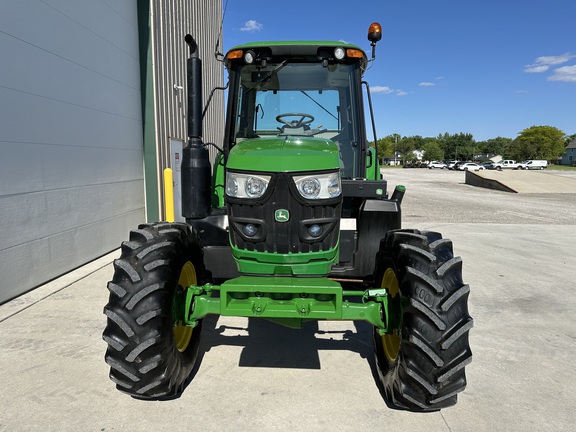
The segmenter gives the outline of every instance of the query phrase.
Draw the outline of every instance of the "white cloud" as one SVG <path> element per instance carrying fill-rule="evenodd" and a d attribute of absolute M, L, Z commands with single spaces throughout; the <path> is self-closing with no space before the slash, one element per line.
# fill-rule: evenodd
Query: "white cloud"
<path fill-rule="evenodd" d="M 386 86 L 374 86 L 370 88 L 371 93 L 376 93 L 389 94 L 394 92 L 394 90 Z"/>
<path fill-rule="evenodd" d="M 421 82 L 419 85 L 419 86 L 426 87 L 436 86 L 436 84 L 435 83 L 427 82 Z"/>
<path fill-rule="evenodd" d="M 255 20 L 250 20 L 246 22 L 245 22 L 244 26 L 240 28 L 240 31 L 252 32 L 259 31 L 263 29 L 263 25 Z"/>
<path fill-rule="evenodd" d="M 386 86 L 372 86 L 374 87 L 370 87 L 370 89 L 371 93 L 376 94 L 378 93 L 383 94 L 394 94 L 397 96 L 402 96 L 407 95 L 411 93 L 415 93 L 412 91 L 408 92 L 398 89 L 391 89 L 390 87 Z"/>
<path fill-rule="evenodd" d="M 536 58 L 535 63 L 524 66 L 524 71 L 527 73 L 540 73 L 548 71 L 551 66 L 559 65 L 567 62 L 572 59 L 576 57 L 575 55 L 568 52 L 558 56 L 541 56 Z"/>
<path fill-rule="evenodd" d="M 566 66 L 558 68 L 554 70 L 554 74 L 547 79 L 550 81 L 575 82 L 576 82 L 576 65 L 571 66 Z"/>
<path fill-rule="evenodd" d="M 576 57 L 576 55 L 571 54 L 567 52 L 559 56 L 542 56 L 537 58 L 536 60 L 536 64 L 555 65 L 557 65 L 565 63 L 575 57 Z"/>
<path fill-rule="evenodd" d="M 538 65 L 535 64 L 531 65 L 526 65 L 524 69 L 525 73 L 541 73 L 546 71 L 550 68 L 549 67 L 548 65 Z"/>

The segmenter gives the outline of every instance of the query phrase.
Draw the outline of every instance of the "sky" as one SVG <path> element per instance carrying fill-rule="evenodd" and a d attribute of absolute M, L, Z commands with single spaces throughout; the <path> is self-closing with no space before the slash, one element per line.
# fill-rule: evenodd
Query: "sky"
<path fill-rule="evenodd" d="M 405 136 L 435 137 L 441 134 L 471 133 L 477 142 L 498 137 L 515 138 L 523 130 L 533 126 L 554 126 L 570 136 L 576 132 L 576 0 L 487 0 L 477 1 L 455 0 L 370 0 L 293 0 L 289 1 L 223 0 L 225 11 L 223 26 L 223 46 L 225 51 L 240 43 L 269 40 L 336 40 L 357 44 L 370 55 L 370 43 L 367 39 L 367 29 L 375 21 L 381 23 L 383 36 L 376 49 L 376 60 L 372 62 L 364 77 L 370 85 L 378 138 L 395 133 Z M 371 128 L 367 123 L 369 139 L 373 139 Z"/>

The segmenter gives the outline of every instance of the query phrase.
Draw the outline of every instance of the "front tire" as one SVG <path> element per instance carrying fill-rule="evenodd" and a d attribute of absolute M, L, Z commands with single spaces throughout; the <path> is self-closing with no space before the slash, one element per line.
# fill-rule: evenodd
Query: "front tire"
<path fill-rule="evenodd" d="M 158 223 L 149 225 L 143 225 L 130 233 L 130 240 L 123 243 L 121 257 L 114 262 L 115 274 L 107 286 L 110 292 L 109 301 L 103 311 L 108 318 L 102 338 L 109 344 L 105 358 L 110 367 L 110 377 L 118 389 L 135 397 L 145 399 L 161 399 L 175 397 L 181 393 L 194 366 L 198 353 L 201 327 L 201 323 L 192 328 L 174 322 L 173 313 L 175 295 L 178 289 L 206 283 L 201 249 L 196 234 L 189 225 L 178 223 Z"/>
<path fill-rule="evenodd" d="M 468 312 L 467 301 L 470 287 L 462 283 L 461 259 L 453 256 L 451 241 L 441 238 L 439 233 L 401 230 L 390 232 L 382 242 L 377 258 L 376 279 L 378 286 L 387 288 L 389 301 L 388 311 L 391 315 L 392 328 L 389 333 L 382 336 L 374 329 L 374 342 L 377 372 L 386 399 L 393 407 L 417 411 L 435 411 L 456 404 L 458 393 L 466 387 L 465 366 L 470 363 L 472 355 L 467 336 L 474 323 Z"/>

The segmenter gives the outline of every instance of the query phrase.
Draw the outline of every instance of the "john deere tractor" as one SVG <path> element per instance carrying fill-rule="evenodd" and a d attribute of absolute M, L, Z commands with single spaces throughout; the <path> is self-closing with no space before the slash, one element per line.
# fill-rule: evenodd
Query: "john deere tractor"
<path fill-rule="evenodd" d="M 121 246 L 121 257 L 114 262 L 114 276 L 108 285 L 107 324 L 103 336 L 108 345 L 105 359 L 118 389 L 139 399 L 160 399 L 177 397 L 188 383 L 197 358 L 203 319 L 208 315 L 260 318 L 294 328 L 319 320 L 363 320 L 372 325 L 375 359 L 380 388 L 390 406 L 417 411 L 436 410 L 453 405 L 466 384 L 465 367 L 472 359 L 467 335 L 473 324 L 467 306 L 469 287 L 463 283 L 461 258 L 454 257 L 451 242 L 435 232 L 401 229 L 401 203 L 406 188 L 398 185 L 389 195 L 386 181 L 381 178 L 377 151 L 368 144 L 365 127 L 364 94 L 370 102 L 368 85 L 362 76 L 375 56 L 375 45 L 381 38 L 381 26 L 374 22 L 367 33 L 373 50 L 370 60 L 360 47 L 338 41 L 276 42 L 251 43 L 232 48 L 223 58 L 229 77 L 225 138 L 213 165 L 202 137 L 202 71 L 196 41 L 188 34 L 188 140 L 183 152 L 181 189 L 184 222 L 160 222 L 140 225 Z"/>

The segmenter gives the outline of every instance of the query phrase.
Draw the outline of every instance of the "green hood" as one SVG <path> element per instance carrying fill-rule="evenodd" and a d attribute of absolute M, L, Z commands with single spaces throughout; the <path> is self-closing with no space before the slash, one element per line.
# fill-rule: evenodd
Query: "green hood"
<path fill-rule="evenodd" d="M 339 154 L 337 145 L 333 141 L 319 138 L 287 136 L 281 137 L 248 139 L 240 142 L 231 150 L 228 157 L 227 168 L 236 170 L 276 172 L 295 172 L 339 169 Z"/>

